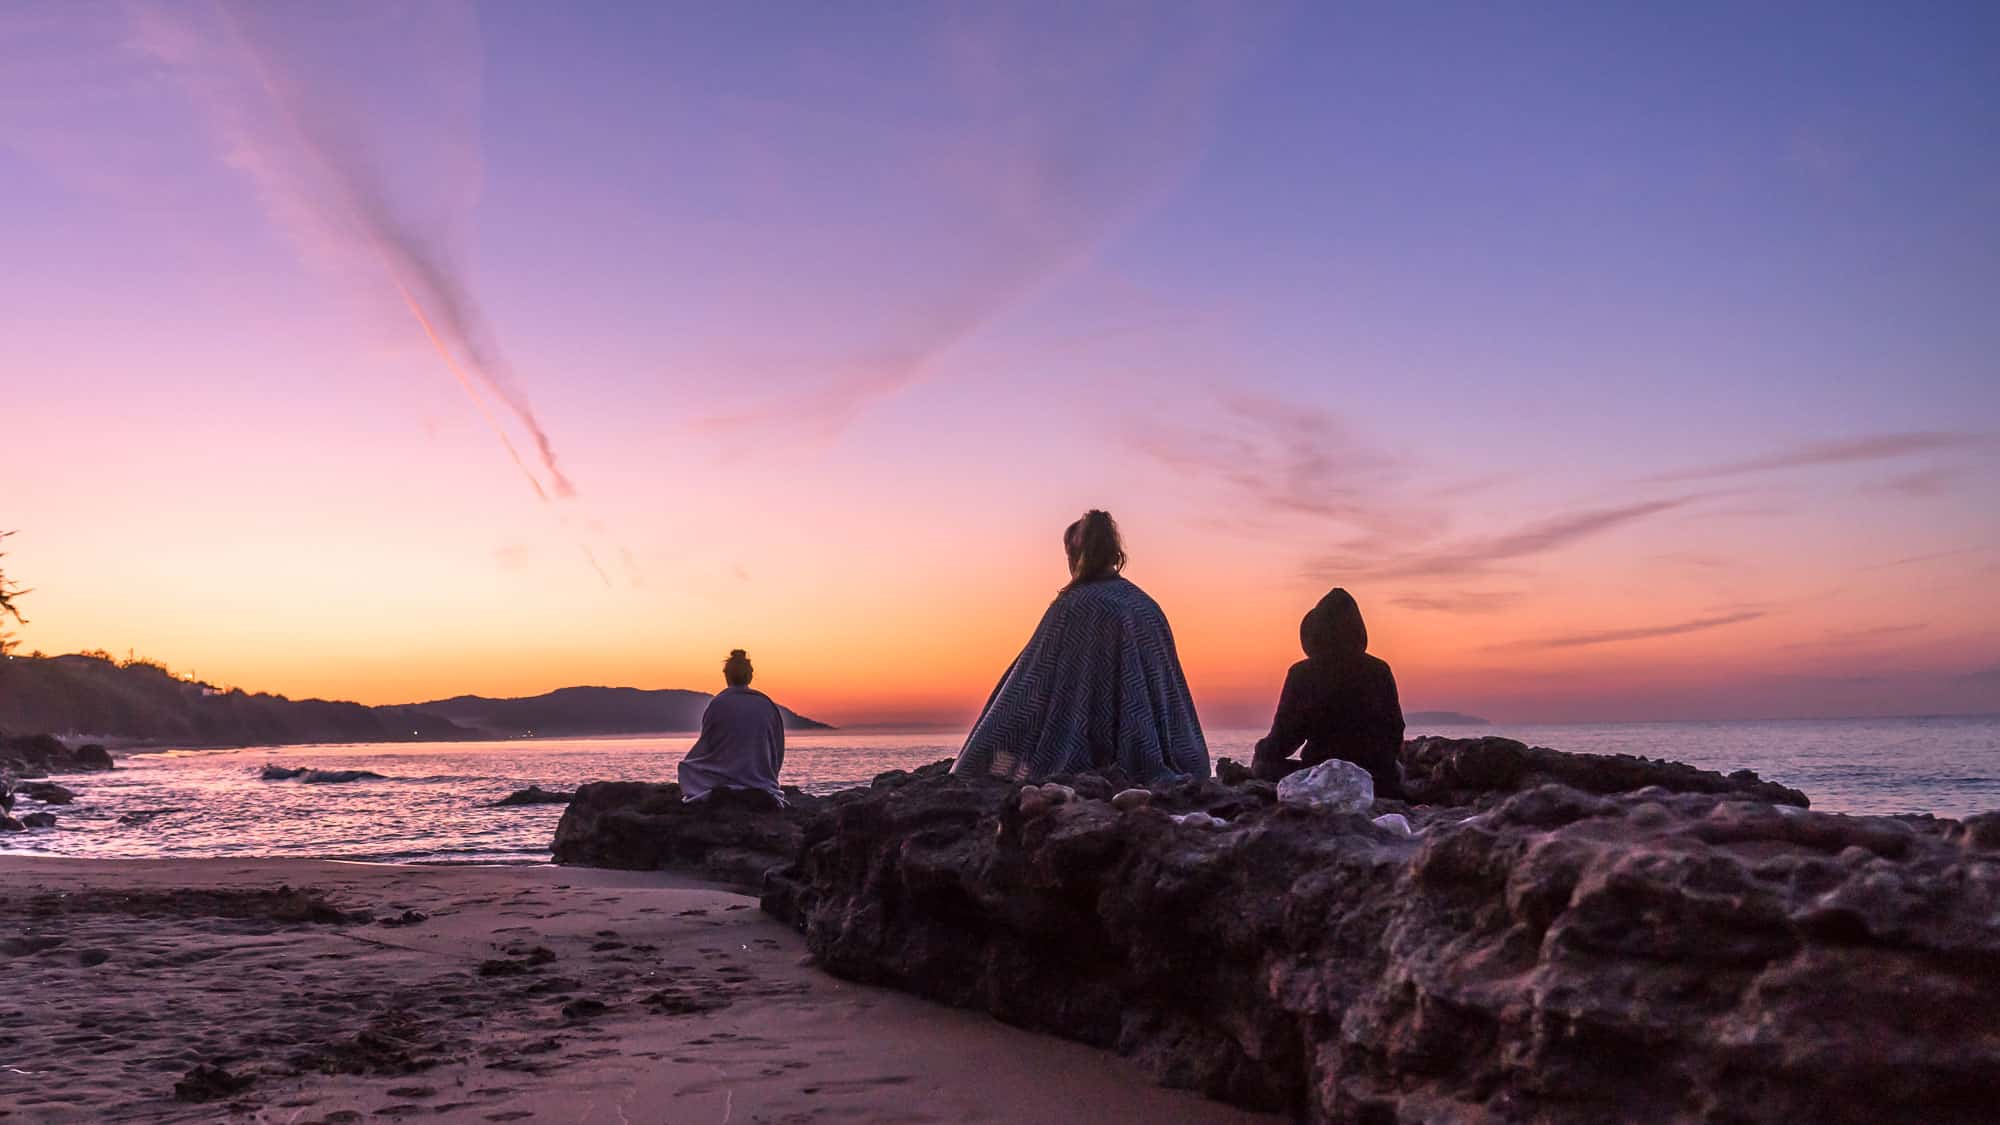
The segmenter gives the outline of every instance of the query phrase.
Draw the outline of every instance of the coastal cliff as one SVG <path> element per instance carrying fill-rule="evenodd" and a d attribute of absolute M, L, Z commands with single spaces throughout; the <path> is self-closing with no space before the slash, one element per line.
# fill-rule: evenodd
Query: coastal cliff
<path fill-rule="evenodd" d="M 379 706 L 242 691 L 176 675 L 163 666 L 143 660 L 115 661 L 103 654 L 14 657 L 0 661 L 0 730 L 55 732 L 123 744 L 221 747 L 318 743 L 401 742 L 691 732 L 698 729 L 710 695 L 704 692 L 613 687 L 573 687 L 525 698 L 458 697 L 417 704 Z M 832 729 L 780 707 L 788 730 Z"/>
<path fill-rule="evenodd" d="M 1245 1106 L 1338 1122 L 1984 1120 L 2000 1093 L 2000 1013 L 1989 1001 L 2000 960 L 2000 813 L 1967 819 L 1842 816 L 1809 811 L 1803 795 L 1755 778 L 1621 756 L 1563 755 L 1499 739 L 1420 739 L 1405 746 L 1405 766 L 1422 807 L 1381 800 L 1363 814 L 1315 813 L 1279 804 L 1273 787 L 1224 762 L 1217 777 L 1111 801 L 1123 779 L 1079 774 L 1056 794 L 949 776 L 944 764 L 886 777 L 795 815 L 801 836 L 796 858 L 767 877 L 764 909 L 798 928 L 827 972 L 908 991 L 1135 1057 L 1164 1082 Z M 1415 834 L 1372 823 L 1389 811 L 1405 815 Z"/>

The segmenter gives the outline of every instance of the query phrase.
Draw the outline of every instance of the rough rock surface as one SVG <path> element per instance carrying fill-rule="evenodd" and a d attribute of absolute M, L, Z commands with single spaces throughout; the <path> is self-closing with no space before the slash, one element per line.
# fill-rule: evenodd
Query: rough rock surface
<path fill-rule="evenodd" d="M 385 780 L 384 775 L 364 769 L 325 770 L 306 767 L 285 767 L 267 763 L 260 772 L 260 779 L 266 781 L 278 781 L 293 780 L 308 784 L 339 784 L 371 780 Z"/>
<path fill-rule="evenodd" d="M 830 799 L 805 830 L 797 862 L 769 878 L 764 908 L 800 927 L 821 964 L 837 975 L 893 986 L 1135 1056 L 1166 1082 L 1249 1106 L 1340 1122 L 1989 1120 L 2000 1085 L 2000 813 L 1967 819 L 1852 817 L 1804 811 L 1802 795 L 1753 779 L 1622 757 L 1563 761 L 1500 739 L 1410 744 L 1412 790 L 1459 808 L 1376 802 L 1373 813 L 1405 812 L 1417 836 L 1376 827 L 1364 816 L 1280 808 L 1268 783 L 1187 782 L 1121 812 L 1109 803 L 1122 778 L 1061 777 L 1076 798 L 1022 803 L 1019 789 L 928 768 Z M 1171 818 L 1199 809 L 1231 823 L 1198 829 Z"/>
<path fill-rule="evenodd" d="M 515 791 L 507 796 L 491 803 L 490 807 L 507 807 L 548 804 L 567 804 L 575 798 L 574 792 L 568 792 L 544 789 L 532 783 L 529 787 Z"/>
<path fill-rule="evenodd" d="M 827 803 L 788 787 L 785 791 L 789 807 L 782 808 L 762 794 L 723 789 L 696 803 L 685 802 L 676 783 L 598 782 L 581 786 L 558 823 L 552 848 L 555 863 L 639 870 L 675 869 L 726 884 L 756 889 L 768 869 L 791 862 L 803 837 L 804 827 Z"/>
<path fill-rule="evenodd" d="M 75 792 L 55 782 L 37 781 L 28 781 L 17 786 L 15 792 L 21 796 L 46 804 L 66 805 L 74 802 Z"/>
<path fill-rule="evenodd" d="M 1517 741 L 1496 737 L 1469 739 L 1422 737 L 1406 742 L 1403 753 L 1407 789 L 1412 803 L 1489 806 L 1508 794 L 1551 783 L 1600 794 L 1636 791 L 1647 786 L 1660 786 L 1676 792 L 1732 794 L 1804 808 L 1810 803 L 1803 792 L 1761 780 L 1754 771 L 1741 770 L 1725 775 L 1676 762 L 1625 755 L 1578 754 L 1528 746 Z"/>
<path fill-rule="evenodd" d="M 0 774 L 22 777 L 42 777 L 52 774 L 66 774 L 114 769 L 112 758 L 103 746 L 90 743 L 71 748 L 51 734 L 9 735 L 0 732 Z"/>

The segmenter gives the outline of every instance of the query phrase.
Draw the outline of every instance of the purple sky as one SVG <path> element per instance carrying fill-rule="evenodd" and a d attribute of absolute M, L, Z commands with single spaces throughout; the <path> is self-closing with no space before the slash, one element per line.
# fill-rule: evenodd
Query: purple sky
<path fill-rule="evenodd" d="M 1323 5 L 899 6 L 16 4 L 0 15 L 0 270 L 11 572 L 33 587 L 25 646 L 130 648 L 247 687 L 384 700 L 604 682 L 701 687 L 729 647 L 748 647 L 793 704 L 834 719 L 961 717 L 976 708 L 1062 577 L 1056 536 L 1086 506 L 1110 507 L 1132 540 L 1133 572 L 1171 615 L 1205 715 L 1259 722 L 1294 651 L 1296 617 L 1330 584 L 1354 589 L 1409 702 L 1525 719 L 2000 711 L 2000 445 L 2000 13 L 1988 5 Z"/>

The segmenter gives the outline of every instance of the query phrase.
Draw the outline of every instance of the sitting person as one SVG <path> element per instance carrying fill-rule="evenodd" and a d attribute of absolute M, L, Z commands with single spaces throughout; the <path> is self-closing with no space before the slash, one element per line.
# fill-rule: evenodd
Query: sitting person
<path fill-rule="evenodd" d="M 1253 774 L 1267 780 L 1278 780 L 1292 772 L 1339 757 L 1369 771 L 1378 797 L 1404 799 L 1400 760 L 1404 723 L 1393 673 L 1384 661 L 1366 654 L 1367 632 L 1356 601 L 1343 589 L 1335 588 L 1304 616 L 1300 629 L 1301 644 L 1308 658 L 1290 667 L 1270 733 L 1254 749 Z M 1304 743 L 1302 761 L 1289 756 Z"/>
<path fill-rule="evenodd" d="M 777 780 L 784 758 L 784 727 L 781 713 L 771 698 L 749 687 L 754 671 L 744 650 L 733 650 L 722 668 L 727 688 L 712 698 L 704 711 L 699 738 L 679 764 L 678 777 L 684 800 L 698 800 L 721 788 L 766 792 L 780 804 L 785 803 Z"/>
<path fill-rule="evenodd" d="M 1164 613 L 1152 599 L 1120 573 L 1126 561 L 1115 523 L 1106 512 L 1093 510 L 1067 528 L 1063 538 L 1071 579 L 1048 608 L 1031 638 L 994 690 L 952 768 L 955 774 L 998 777 L 1017 782 L 1035 782 L 1060 774 L 1119 767 L 1134 785 L 1211 775 L 1209 755 Z"/>

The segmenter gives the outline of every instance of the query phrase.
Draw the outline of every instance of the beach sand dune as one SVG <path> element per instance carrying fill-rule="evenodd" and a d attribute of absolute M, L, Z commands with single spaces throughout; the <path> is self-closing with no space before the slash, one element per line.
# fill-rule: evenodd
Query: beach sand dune
<path fill-rule="evenodd" d="M 753 899 L 656 874 L 538 867 L 402 867 L 294 860 L 101 861 L 0 856 L 0 960 L 8 1000 L 0 1006 L 0 1114 L 19 1121 L 243 1121 L 300 1123 L 366 1120 L 612 1122 L 1266 1121 L 1150 1082 L 1136 1067 L 1103 1052 L 1006 1027 L 987 1018 L 831 978 L 803 963 L 803 941 L 756 910 Z"/>

